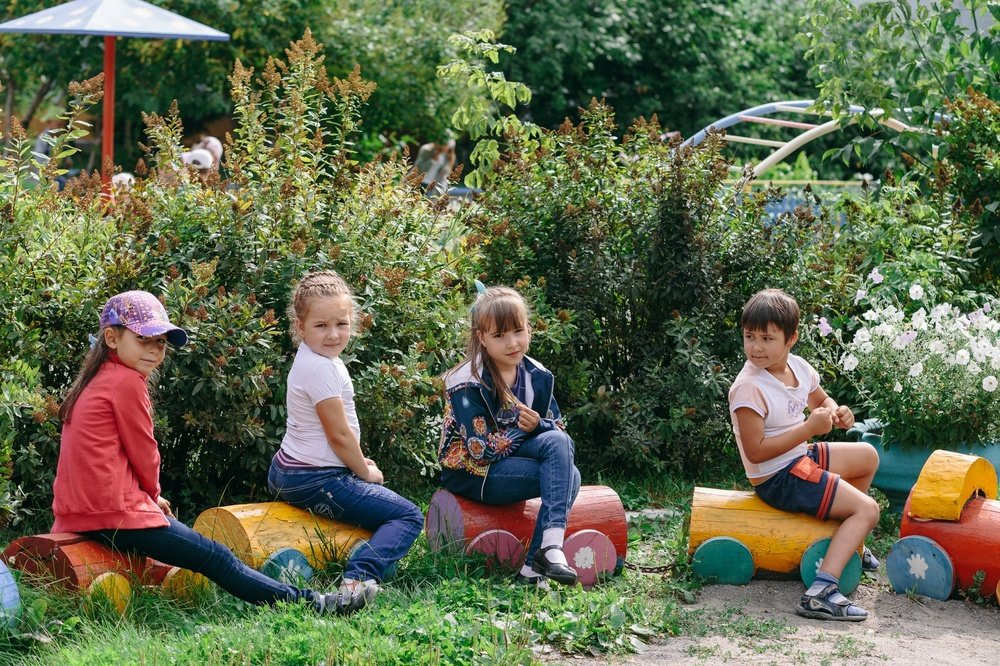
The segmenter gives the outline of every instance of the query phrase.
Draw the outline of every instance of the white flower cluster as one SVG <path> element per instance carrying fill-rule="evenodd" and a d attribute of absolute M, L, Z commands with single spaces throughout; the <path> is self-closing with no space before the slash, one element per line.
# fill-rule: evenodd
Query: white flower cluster
<path fill-rule="evenodd" d="M 926 360 L 938 359 L 946 366 L 961 366 L 970 377 L 977 377 L 984 391 L 991 392 L 997 389 L 997 376 L 1000 372 L 1000 322 L 989 315 L 989 306 L 965 315 L 949 303 L 933 306 L 929 314 L 922 306 L 908 317 L 904 311 L 892 305 L 866 311 L 851 341 L 845 345 L 847 351 L 840 360 L 843 371 L 867 370 L 861 359 L 878 355 L 871 362 L 879 364 L 907 361 L 904 366 L 906 377 L 917 378 L 924 372 Z M 910 288 L 910 295 L 915 299 L 924 295 L 918 284 Z M 886 345 L 893 351 L 904 353 L 886 355 Z M 898 392 L 902 391 L 902 383 L 895 383 L 894 388 Z"/>
<path fill-rule="evenodd" d="M 870 308 L 839 331 L 824 319 L 820 328 L 821 337 L 832 335 L 841 348 L 836 361 L 876 415 L 903 428 L 920 427 L 925 433 L 936 429 L 962 431 L 966 437 L 985 437 L 1000 432 L 1000 393 L 997 389 L 1000 375 L 1000 321 L 989 304 L 967 314 L 949 303 L 929 304 L 927 292 L 917 283 L 906 291 L 911 300 L 905 304 L 891 303 L 880 294 L 869 297 Z"/>

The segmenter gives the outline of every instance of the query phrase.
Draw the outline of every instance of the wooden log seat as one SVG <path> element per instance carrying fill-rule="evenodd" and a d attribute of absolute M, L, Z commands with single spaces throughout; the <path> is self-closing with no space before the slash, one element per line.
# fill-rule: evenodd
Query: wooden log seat
<path fill-rule="evenodd" d="M 78 590 L 90 597 L 98 595 L 105 597 L 121 612 L 125 611 L 131 592 L 132 583 L 137 582 L 142 585 L 159 586 L 176 568 L 145 557 L 122 554 L 77 533 L 49 533 L 22 537 L 11 542 L 3 552 L 3 561 L 14 569 L 42 577 L 52 579 L 70 589 Z"/>
<path fill-rule="evenodd" d="M 512 570 L 521 566 L 534 529 L 541 502 L 535 499 L 504 505 L 487 505 L 455 495 L 441 488 L 432 497 L 424 525 L 431 550 L 445 549 L 461 552 L 476 552 L 486 555 L 490 563 Z M 582 486 L 568 518 L 564 550 L 568 563 L 576 570 L 582 585 L 589 586 L 620 570 L 624 563 L 627 550 L 627 526 L 624 508 L 616 492 L 606 486 Z"/>
<path fill-rule="evenodd" d="M 842 522 L 835 520 L 824 521 L 806 514 L 781 511 L 766 504 L 754 492 L 695 487 L 692 502 L 688 550 L 694 573 L 704 580 L 726 584 L 747 584 L 754 576 L 777 578 L 800 577 L 808 587 L 814 579 L 831 538 Z M 840 588 L 847 594 L 851 593 L 861 581 L 860 546 L 858 554 L 851 557 L 840 578 Z"/>
<path fill-rule="evenodd" d="M 346 560 L 353 551 L 371 536 L 371 532 L 355 526 L 320 516 L 282 502 L 268 502 L 211 508 L 201 513 L 194 522 L 194 530 L 229 547 L 237 557 L 250 566 L 274 577 L 290 580 L 309 580 L 314 568 L 323 568 L 328 562 Z"/>
<path fill-rule="evenodd" d="M 992 464 L 980 457 L 937 450 L 926 461 L 904 507 L 900 528 L 900 539 L 895 543 L 886 559 L 886 572 L 895 591 L 901 594 L 911 592 L 946 601 L 957 589 L 966 590 L 976 586 L 975 577 L 981 570 L 985 576 L 978 587 L 978 593 L 985 597 L 1000 595 L 1000 504 L 997 498 L 997 474 Z"/>

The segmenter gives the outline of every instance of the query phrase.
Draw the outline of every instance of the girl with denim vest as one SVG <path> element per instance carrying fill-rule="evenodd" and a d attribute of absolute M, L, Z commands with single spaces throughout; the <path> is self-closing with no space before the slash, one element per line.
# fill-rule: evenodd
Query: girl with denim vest
<path fill-rule="evenodd" d="M 345 566 L 340 593 L 346 597 L 361 595 L 364 603 L 371 603 L 381 583 L 413 544 L 423 527 L 423 513 L 410 501 L 385 487 L 382 471 L 362 451 L 360 426 L 355 407 L 355 393 L 350 375 L 340 355 L 351 340 L 354 306 L 351 290 L 344 280 L 332 270 L 306 274 L 294 291 L 288 313 L 293 324 L 292 335 L 299 348 L 288 376 L 286 393 L 287 431 L 269 469 L 268 486 L 277 498 L 298 507 L 372 531 L 372 536 L 352 553 Z"/>
<path fill-rule="evenodd" d="M 110 297 L 100 313 L 100 329 L 76 379 L 58 412 L 63 424 L 57 470 L 53 488 L 54 532 L 78 532 L 120 551 L 148 557 L 202 574 L 233 595 L 253 604 L 272 604 L 278 601 L 306 601 L 318 612 L 350 612 L 358 601 L 335 594 L 325 594 L 280 583 L 246 566 L 225 546 L 196 532 L 173 517 L 170 502 L 162 496 L 159 482 L 160 460 L 147 384 L 165 358 L 167 343 L 179 348 L 187 342 L 187 332 L 171 323 L 163 306 L 154 295 L 144 291 L 130 291 Z"/>
<path fill-rule="evenodd" d="M 518 291 L 504 287 L 481 288 L 472 309 L 470 336 L 465 360 L 445 374 L 446 408 L 439 453 L 442 486 L 454 493 L 487 504 L 506 504 L 540 497 L 541 505 L 525 562 L 516 578 L 519 583 L 544 585 L 549 578 L 567 586 L 577 583 L 577 574 L 568 564 L 562 549 L 569 513 L 580 487 L 580 475 L 574 463 L 574 444 L 565 429 L 554 395 L 554 376 L 538 362 L 526 355 L 531 338 L 526 304 Z"/>

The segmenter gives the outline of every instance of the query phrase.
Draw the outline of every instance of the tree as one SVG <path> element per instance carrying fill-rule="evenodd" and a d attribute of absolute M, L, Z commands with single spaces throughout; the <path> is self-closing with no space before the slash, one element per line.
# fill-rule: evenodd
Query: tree
<path fill-rule="evenodd" d="M 231 113 L 227 77 L 236 59 L 260 72 L 270 54 L 280 53 L 286 44 L 311 26 L 316 39 L 330 45 L 326 62 L 331 74 L 346 77 L 358 63 L 364 76 L 379 85 L 365 127 L 370 134 L 440 135 L 457 101 L 454 89 L 435 80 L 435 68 L 452 58 L 447 36 L 474 24 L 499 29 L 502 15 L 500 0 L 486 2 L 429 0 L 379 2 L 360 0 L 332 3 L 316 0 L 170 0 L 168 9 L 231 34 L 231 42 L 124 39 L 118 40 L 116 132 L 118 163 L 128 165 L 140 155 L 137 143 L 141 137 L 141 112 L 164 113 L 176 98 L 186 128 L 198 128 L 205 120 Z M 35 106 L 32 99 L 61 94 L 68 82 L 88 78 L 102 70 L 101 39 L 91 37 L 2 34 L 0 38 L 0 80 L 7 90 L 5 116 L 18 115 L 22 122 Z M 5 20 L 37 11 L 51 4 L 50 0 L 8 0 L 0 18 Z M 166 5 L 165 0 L 151 0 L 153 4 Z"/>
<path fill-rule="evenodd" d="M 566 117 L 577 118 L 579 108 L 588 106 L 590 98 L 603 98 L 615 108 L 619 125 L 625 127 L 637 117 L 658 114 L 662 125 L 688 134 L 736 110 L 781 98 L 812 96 L 800 50 L 793 43 L 804 0 L 783 0 L 772 4 L 746 0 L 712 3 L 694 1 L 614 0 L 599 3 L 592 0 L 511 0 L 508 4 L 508 25 L 503 39 L 517 48 L 519 53 L 504 64 L 509 78 L 527 83 L 534 95 L 525 115 L 542 126 L 555 127 Z"/>

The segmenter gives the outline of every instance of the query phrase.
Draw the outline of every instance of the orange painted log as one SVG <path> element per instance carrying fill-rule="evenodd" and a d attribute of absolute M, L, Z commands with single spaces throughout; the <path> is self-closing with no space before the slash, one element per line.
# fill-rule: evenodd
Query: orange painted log
<path fill-rule="evenodd" d="M 425 524 L 428 541 L 433 550 L 444 548 L 477 550 L 491 555 L 489 546 L 477 547 L 485 542 L 494 543 L 500 549 L 499 558 L 509 565 L 519 565 L 524 550 L 516 548 L 518 543 L 525 549 L 531 539 L 541 502 L 535 499 L 504 505 L 487 505 L 455 495 L 441 488 L 432 496 Z M 597 537 L 591 531 L 605 535 L 613 547 L 616 558 L 615 569 L 624 563 L 627 551 L 627 526 L 624 508 L 616 492 L 606 486 L 582 486 L 568 517 L 567 544 L 576 535 L 576 541 L 584 542 L 589 537 Z M 596 552 L 592 544 L 586 553 Z M 569 552 L 566 557 L 573 562 Z"/>
<path fill-rule="evenodd" d="M 1000 587 L 1000 501 L 975 496 L 965 504 L 958 521 L 932 520 L 919 520 L 910 515 L 912 495 L 904 507 L 900 528 L 900 538 L 911 536 L 923 536 L 933 540 L 946 552 L 953 565 L 958 589 L 967 589 L 973 585 L 973 578 L 977 571 L 983 570 L 986 575 L 979 592 L 985 597 L 994 595 Z"/>
<path fill-rule="evenodd" d="M 117 573 L 129 578 L 142 579 L 146 564 L 146 557 L 128 556 L 112 550 L 97 542 L 75 533 L 50 533 L 38 535 L 21 537 L 12 542 L 3 552 L 4 561 L 13 568 L 30 573 L 50 577 L 70 588 L 86 591 L 96 579 L 106 573 Z"/>

